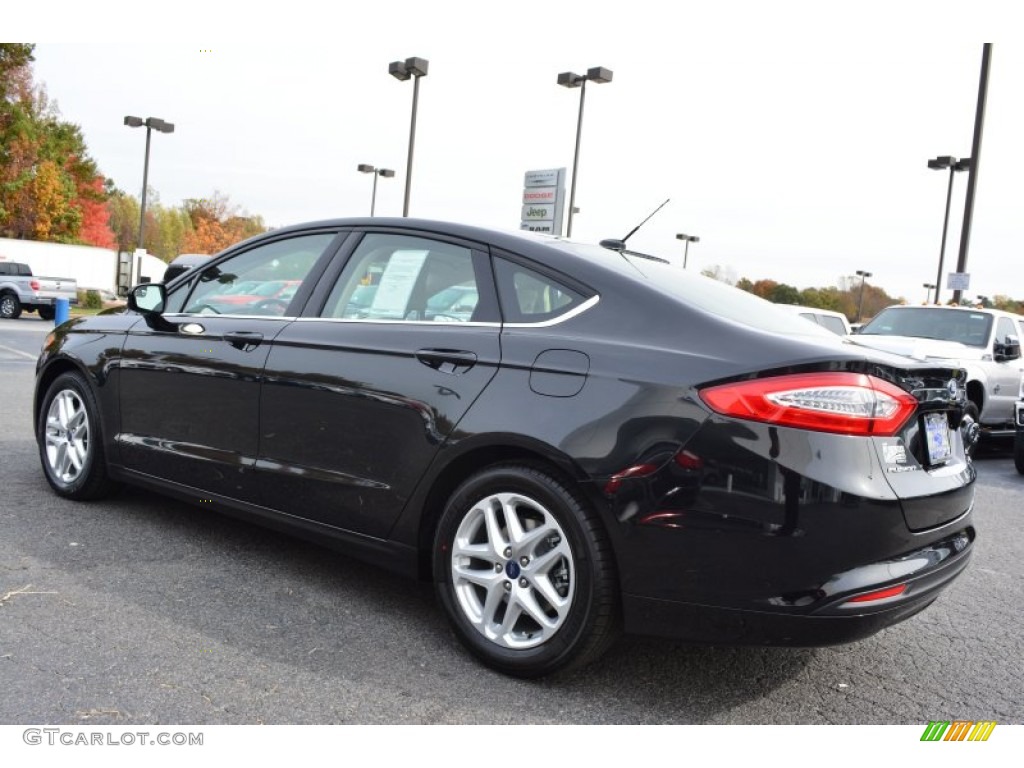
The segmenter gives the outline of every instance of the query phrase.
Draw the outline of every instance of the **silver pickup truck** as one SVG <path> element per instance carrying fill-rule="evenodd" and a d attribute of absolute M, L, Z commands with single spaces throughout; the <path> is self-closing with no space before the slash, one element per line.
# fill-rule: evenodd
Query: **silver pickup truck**
<path fill-rule="evenodd" d="M 993 309 L 931 306 L 892 306 L 882 311 L 849 339 L 855 343 L 924 360 L 952 361 L 967 372 L 966 430 L 974 432 L 964 438 L 977 436 L 1010 437 L 1014 435 L 1015 403 L 1024 396 L 1024 359 L 1021 355 L 1021 340 L 1024 336 L 1024 316 Z"/>
<path fill-rule="evenodd" d="M 33 276 L 31 270 L 27 264 L 15 262 L 0 261 L 0 318 L 9 319 L 16 319 L 25 311 L 37 311 L 43 320 L 52 320 L 55 316 L 56 302 L 58 298 L 66 298 L 72 306 L 77 304 L 77 282 L 71 278 L 43 277 Z"/>

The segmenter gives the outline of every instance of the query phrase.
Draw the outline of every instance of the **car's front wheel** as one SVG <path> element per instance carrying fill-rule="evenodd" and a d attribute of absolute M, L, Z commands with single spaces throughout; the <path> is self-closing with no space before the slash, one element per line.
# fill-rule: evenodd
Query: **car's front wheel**
<path fill-rule="evenodd" d="M 78 500 L 95 499 L 108 494 L 116 485 L 108 478 L 105 456 L 102 443 L 99 413 L 93 394 L 83 376 L 76 372 L 67 372 L 57 377 L 49 387 L 42 403 L 37 428 L 37 437 L 42 465 L 47 480 L 53 489 L 62 496 Z"/>
<path fill-rule="evenodd" d="M 604 529 L 584 498 L 566 481 L 534 466 L 516 464 L 495 466 L 479 472 L 460 486 L 449 500 L 436 533 L 433 564 L 438 596 L 460 640 L 480 661 L 502 672 L 521 677 L 536 677 L 588 663 L 603 653 L 614 639 L 619 625 L 617 583 L 611 551 Z"/>

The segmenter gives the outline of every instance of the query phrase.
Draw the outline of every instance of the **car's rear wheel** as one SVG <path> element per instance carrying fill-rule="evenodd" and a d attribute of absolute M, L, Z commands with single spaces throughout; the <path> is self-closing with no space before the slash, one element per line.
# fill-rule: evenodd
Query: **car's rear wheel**
<path fill-rule="evenodd" d="M 54 320 L 55 316 L 55 311 L 54 307 L 48 306 L 40 306 L 38 309 L 38 313 L 41 319 L 45 321 L 50 321 Z"/>
<path fill-rule="evenodd" d="M 59 495 L 78 500 L 95 499 L 108 494 L 115 486 L 108 476 L 101 436 L 101 426 L 94 397 L 85 379 L 78 372 L 68 372 L 57 377 L 48 389 L 40 409 L 37 436 L 42 464 L 47 481 Z"/>
<path fill-rule="evenodd" d="M 1016 469 L 1020 474 L 1024 474 L 1024 430 L 1018 428 L 1015 435 L 1014 444 L 1014 461 Z"/>
<path fill-rule="evenodd" d="M 22 307 L 17 295 L 11 292 L 5 292 L 0 295 L 0 318 L 9 319 L 16 319 L 22 314 Z"/>
<path fill-rule="evenodd" d="M 614 639 L 618 628 L 618 593 L 612 554 L 605 530 L 583 497 L 566 481 L 536 467 L 516 464 L 493 466 L 469 478 L 450 498 L 436 533 L 433 566 L 438 596 L 460 640 L 480 661 L 502 672 L 521 677 L 536 677 L 588 663 L 603 653 Z"/>

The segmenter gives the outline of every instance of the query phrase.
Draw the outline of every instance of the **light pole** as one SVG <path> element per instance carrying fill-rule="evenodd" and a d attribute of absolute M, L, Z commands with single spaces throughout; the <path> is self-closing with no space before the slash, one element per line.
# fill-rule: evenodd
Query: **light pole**
<path fill-rule="evenodd" d="M 924 283 L 923 286 L 926 290 L 926 299 L 925 303 L 926 305 L 931 303 L 931 290 L 937 287 L 935 284 Z"/>
<path fill-rule="evenodd" d="M 575 202 L 576 184 L 585 94 L 585 85 L 588 80 L 593 81 L 599 84 L 611 82 L 613 75 L 612 71 L 601 67 L 593 67 L 588 70 L 585 76 L 569 72 L 560 73 L 557 77 L 557 84 L 569 88 L 580 88 L 580 99 L 577 126 L 568 216 L 567 223 L 566 238 L 571 237 L 573 218 L 576 211 Z"/>
<path fill-rule="evenodd" d="M 403 61 L 394 61 L 389 64 L 389 73 L 402 82 L 412 77 L 414 81 L 408 155 L 406 170 L 406 180 L 403 210 L 403 217 L 408 217 L 410 196 L 418 101 L 419 79 L 427 75 L 429 63 L 426 59 L 411 57 Z"/>
<path fill-rule="evenodd" d="M 862 278 L 861 282 L 860 295 L 858 305 L 857 322 L 860 322 L 862 317 L 862 312 L 864 292 L 866 278 L 873 276 L 871 272 L 861 270 L 857 270 L 856 274 Z"/>
<path fill-rule="evenodd" d="M 377 180 L 378 176 L 387 178 L 391 178 L 395 176 L 395 171 L 390 169 L 378 168 L 368 164 L 359 164 L 356 169 L 360 172 L 373 174 L 373 183 L 371 201 L 371 208 L 370 215 L 372 218 L 375 214 L 375 201 L 377 186 Z"/>
<path fill-rule="evenodd" d="M 143 183 L 140 210 L 140 222 L 138 248 L 144 248 L 144 230 L 146 202 L 148 179 L 148 167 L 151 131 L 155 130 L 166 133 L 174 133 L 174 124 L 166 122 L 159 118 L 150 117 L 143 121 L 140 117 L 130 116 L 124 116 L 124 124 L 132 128 L 146 126 L 146 142 Z"/>
<path fill-rule="evenodd" d="M 937 278 L 935 286 L 935 303 L 938 304 L 942 281 L 945 248 L 946 244 L 954 173 L 970 169 L 970 158 L 957 159 L 951 156 L 939 156 L 927 161 L 928 168 L 935 170 L 949 169 L 949 179 L 939 260 Z"/>
<path fill-rule="evenodd" d="M 688 249 L 690 242 L 698 243 L 701 239 L 697 236 L 691 236 L 681 233 L 676 235 L 677 239 L 680 240 L 685 241 L 684 258 L 684 266 L 683 264 L 684 271 L 687 267 L 688 257 Z"/>

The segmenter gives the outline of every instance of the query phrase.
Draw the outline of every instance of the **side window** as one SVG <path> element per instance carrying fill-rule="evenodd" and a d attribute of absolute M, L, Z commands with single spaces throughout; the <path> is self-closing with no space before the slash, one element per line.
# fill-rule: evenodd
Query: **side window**
<path fill-rule="evenodd" d="M 456 323 L 483 320 L 487 302 L 481 300 L 481 292 L 472 251 L 464 247 L 414 236 L 370 233 L 365 236 L 349 260 L 327 300 L 322 316 L 327 318 Z"/>
<path fill-rule="evenodd" d="M 844 336 L 847 332 L 846 326 L 840 318 L 827 315 L 819 315 L 819 323 L 837 335 Z"/>
<path fill-rule="evenodd" d="M 317 260 L 335 235 L 329 234 L 316 234 L 297 237 L 256 247 L 210 266 L 196 270 L 196 276 L 171 294 L 168 299 L 168 311 L 175 311 L 183 302 L 185 313 L 284 316 L 293 298 Z M 189 296 L 184 302 L 179 296 L 183 297 L 187 291 Z"/>
<path fill-rule="evenodd" d="M 997 323 L 997 327 L 995 343 L 1000 344 L 1005 344 L 1009 336 L 1018 336 L 1016 329 L 1012 320 L 1005 317 L 1000 317 Z"/>
<path fill-rule="evenodd" d="M 587 300 L 586 296 L 541 273 L 505 259 L 495 258 L 494 263 L 500 301 L 505 321 L 515 323 L 535 323 L 553 319 L 568 312 Z"/>
<path fill-rule="evenodd" d="M 176 286 L 173 290 L 168 293 L 164 314 L 170 314 L 181 313 L 187 296 L 191 289 L 194 281 L 187 281 L 189 282 Z"/>

